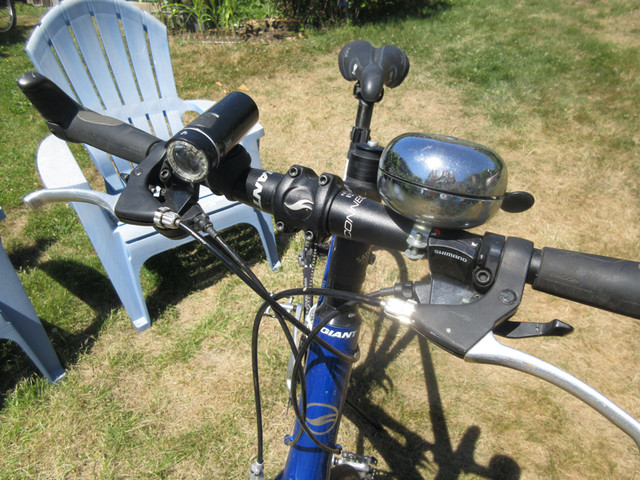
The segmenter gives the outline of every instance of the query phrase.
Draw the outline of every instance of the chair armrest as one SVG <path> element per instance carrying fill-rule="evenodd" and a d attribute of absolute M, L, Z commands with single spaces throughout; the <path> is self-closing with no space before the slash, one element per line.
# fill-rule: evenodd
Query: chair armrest
<path fill-rule="evenodd" d="M 91 189 L 91 188 L 67 144 L 51 134 L 43 140 L 38 149 L 36 163 L 45 188 L 31 193 L 24 197 L 23 201 L 32 209 L 36 209 L 49 202 L 80 202 L 89 203 L 99 206 L 108 212 L 115 218 L 114 208 L 119 195 L 112 195 Z"/>
<path fill-rule="evenodd" d="M 62 140 L 52 135 L 50 135 L 43 140 L 38 149 L 36 161 L 38 170 L 44 186 L 48 189 L 53 188 L 72 188 L 70 187 L 90 189 L 91 188 L 71 151 L 66 143 Z"/>

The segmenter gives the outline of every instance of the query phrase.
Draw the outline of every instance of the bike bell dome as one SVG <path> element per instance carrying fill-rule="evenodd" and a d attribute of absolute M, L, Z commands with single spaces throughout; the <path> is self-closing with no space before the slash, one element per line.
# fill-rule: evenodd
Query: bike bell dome
<path fill-rule="evenodd" d="M 461 229 L 482 225 L 499 210 L 507 187 L 507 169 L 502 159 L 494 152 L 485 146 L 451 137 L 424 133 L 408 133 L 395 138 L 382 153 L 378 171 L 378 190 L 385 203 L 396 212 L 430 228 Z"/>

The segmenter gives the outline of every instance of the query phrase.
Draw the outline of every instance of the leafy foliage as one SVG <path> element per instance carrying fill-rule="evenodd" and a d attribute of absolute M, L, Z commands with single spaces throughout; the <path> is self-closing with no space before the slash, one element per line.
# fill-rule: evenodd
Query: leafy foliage
<path fill-rule="evenodd" d="M 403 17 L 412 16 L 416 17 L 427 16 L 436 11 L 441 9 L 451 2 L 444 0 L 408 0 L 404 1 L 388 0 L 314 0 L 307 1 L 298 0 L 277 0 L 277 4 L 285 15 L 298 20 L 305 24 L 318 25 L 333 23 L 344 18 L 353 22 L 365 22 L 397 17 Z"/>
<path fill-rule="evenodd" d="M 410 0 L 406 1 L 388 0 L 178 0 L 171 2 L 163 0 L 154 0 L 159 3 L 160 11 L 164 22 L 174 31 L 201 31 L 212 28 L 227 29 L 249 20 L 262 20 L 266 18 L 280 16 L 297 21 L 304 25 L 318 26 L 331 25 L 343 21 L 351 23 L 360 23 L 400 17 L 425 17 L 445 8 L 453 0 Z"/>
<path fill-rule="evenodd" d="M 173 2 L 167 2 L 163 0 L 156 0 L 159 5 L 160 17 L 170 30 L 178 32 L 199 32 L 214 28 L 219 29 L 229 29 L 238 23 L 249 19 L 264 18 L 269 15 L 272 10 L 270 1 L 256 0 L 177 0 Z"/>

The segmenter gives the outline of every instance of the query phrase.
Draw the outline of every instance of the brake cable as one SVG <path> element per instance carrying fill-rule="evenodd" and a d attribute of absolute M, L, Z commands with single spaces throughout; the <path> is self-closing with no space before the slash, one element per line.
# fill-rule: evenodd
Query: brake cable
<path fill-rule="evenodd" d="M 277 294 L 270 294 L 259 281 L 253 281 L 255 276 L 244 262 L 240 261 L 240 265 L 236 264 L 227 254 L 215 246 L 212 242 L 185 223 L 178 221 L 177 227 L 189 234 L 225 264 L 228 269 L 237 276 L 264 300 L 257 317 L 261 319 L 267 306 L 271 306 L 278 319 L 290 345 L 291 350 L 297 356 L 298 350 L 290 333 L 283 321 L 287 320 L 307 335 L 311 334 L 310 330 L 282 307 L 277 300 L 286 296 L 297 295 L 318 295 L 333 296 L 360 303 L 364 303 L 374 306 L 381 307 L 381 301 L 372 299 L 365 295 L 329 289 L 306 288 L 286 290 Z M 263 457 L 262 424 L 262 417 L 259 395 L 259 376 L 254 382 L 254 392 L 256 396 L 257 419 L 259 418 L 259 441 L 258 463 L 262 463 Z M 349 362 L 355 361 L 352 358 L 339 351 L 319 337 L 315 333 L 311 339 L 343 360 Z M 256 346 L 254 375 L 258 375 L 257 362 L 257 333 L 255 333 Z M 256 320 L 254 327 L 254 333 L 258 330 L 261 321 Z M 301 379 L 301 387 L 304 383 L 304 379 Z M 311 435 L 312 440 L 318 440 Z M 229 248 L 227 244 L 223 249 Z M 305 426 L 304 422 L 300 424 Z"/>
<path fill-rule="evenodd" d="M 329 297 L 341 298 L 347 300 L 352 304 L 361 303 L 376 307 L 381 307 L 381 300 L 374 298 L 389 292 L 382 293 L 378 292 L 368 295 L 364 295 L 351 292 L 324 288 L 303 288 L 287 289 L 273 294 L 271 298 L 277 301 L 286 297 L 305 295 L 323 295 Z M 269 305 L 266 301 L 262 303 L 256 314 L 254 321 L 252 344 L 252 360 L 254 379 L 254 390 L 256 410 L 257 430 L 257 442 L 258 448 L 257 463 L 262 463 L 263 457 L 263 433 L 258 364 L 257 352 L 258 332 L 261 321 Z M 295 325 L 304 332 L 307 337 L 307 345 L 304 350 L 314 341 L 324 347 L 322 339 L 316 336 L 324 324 L 317 331 L 308 329 L 296 320 Z M 288 329 L 284 326 L 284 330 L 294 356 L 302 358 L 303 354 L 296 346 Z M 341 352 L 332 347 L 329 351 L 345 362 L 353 363 L 356 359 Z M 302 426 L 306 427 L 305 415 L 299 412 L 297 402 L 294 398 L 292 402 L 297 419 Z M 307 391 L 304 376 L 294 371 L 294 378 L 298 377 L 302 393 Z M 319 447 L 325 449 L 330 448 L 316 441 L 315 436 L 310 432 L 306 432 Z M 303 405 L 302 409 L 306 413 L 306 392 L 301 397 Z M 337 310 L 325 320 L 327 324 L 341 310 Z M 288 317 L 296 318 L 286 312 Z"/>

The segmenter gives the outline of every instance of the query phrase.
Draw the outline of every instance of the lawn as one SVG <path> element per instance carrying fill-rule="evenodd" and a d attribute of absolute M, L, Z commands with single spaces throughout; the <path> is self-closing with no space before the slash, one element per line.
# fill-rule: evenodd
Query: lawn
<path fill-rule="evenodd" d="M 640 5 L 634 0 L 591 2 L 453 0 L 428 17 L 307 32 L 303 36 L 279 42 L 220 44 L 204 38 L 171 38 L 173 68 L 182 98 L 222 98 L 226 92 L 242 89 L 256 101 L 266 134 L 260 143 L 263 167 L 284 173 L 294 163 L 341 175 L 357 104 L 337 68 L 337 53 L 350 40 L 365 39 L 377 46 L 392 44 L 404 49 L 412 62 L 408 78 L 398 89 L 387 90 L 373 117 L 373 138 L 383 145 L 401 133 L 419 131 L 453 135 L 492 147 L 509 166 L 509 190 L 527 190 L 537 198 L 533 209 L 521 214 L 501 213 L 477 230 L 530 239 L 534 244 L 640 260 Z M 14 344 L 0 341 L 0 479 L 246 478 L 255 450 L 250 352 L 251 322 L 260 302 L 218 262 L 191 245 L 148 261 L 143 270 L 143 283 L 154 324 L 147 332 L 135 332 L 71 207 L 62 204 L 31 212 L 20 199 L 41 186 L 33 158 L 38 144 L 49 131 L 15 85 L 16 77 L 32 68 L 22 48 L 44 10 L 19 4 L 18 30 L 0 37 L 0 203 L 8 217 L 0 223 L 0 237 L 68 373 L 61 383 L 49 386 Z M 345 449 L 376 456 L 388 479 L 640 479 L 640 455 L 634 442 L 574 397 L 539 380 L 504 369 L 464 363 L 394 323 L 367 312 L 362 338 L 362 359 L 356 364 L 349 396 L 374 422 L 347 408 L 339 440 Z M 639 322 L 630 319 L 527 290 L 516 319 L 545 322 L 559 317 L 577 329 L 567 337 L 504 341 L 565 369 L 604 393 L 633 415 L 640 416 Z M 265 413 L 267 477 L 274 478 L 282 464 L 293 418 L 285 403 L 286 344 L 275 323 L 265 321 L 260 352 Z M 271 272 L 252 229 L 235 228 L 225 235 L 247 260 L 269 290 L 277 291 L 301 284 L 297 258 L 303 237 L 277 234 L 283 268 Z M 380 250 L 365 287 L 370 292 L 404 278 L 421 279 L 428 271 L 426 263 L 410 261 Z M 82 167 L 91 175 L 89 163 L 82 157 Z"/>

